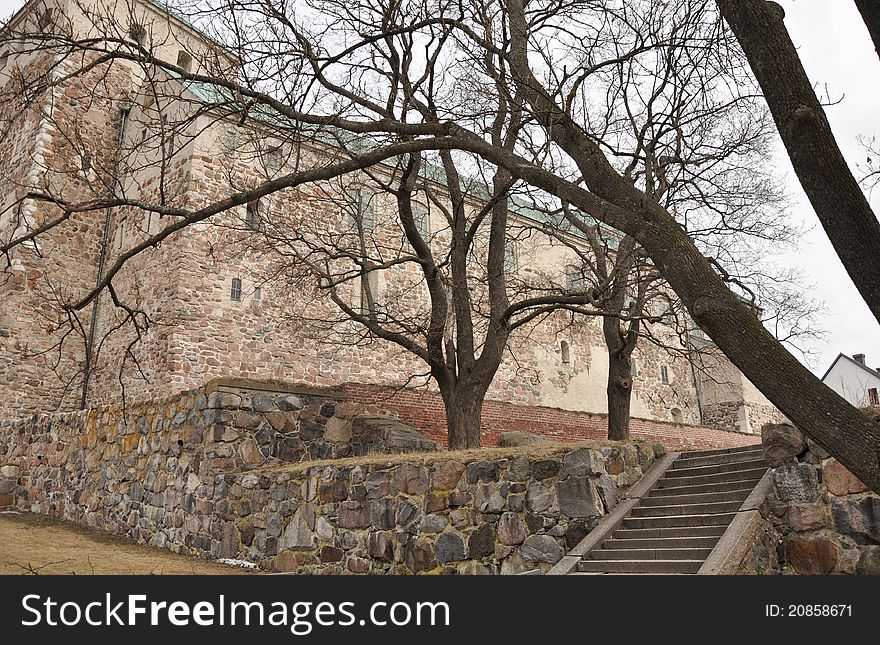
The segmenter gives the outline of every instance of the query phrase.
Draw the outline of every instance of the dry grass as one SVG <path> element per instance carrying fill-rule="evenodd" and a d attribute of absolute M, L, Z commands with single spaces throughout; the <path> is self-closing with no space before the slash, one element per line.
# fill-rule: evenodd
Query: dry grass
<path fill-rule="evenodd" d="M 141 545 L 96 529 L 91 529 L 39 515 L 26 513 L 18 514 L 6 512 L 0 514 L 0 575 L 57 574 L 182 574 L 215 575 L 244 574 L 249 572 L 241 568 L 228 566 L 194 557 L 179 555 L 157 548 Z"/>
<path fill-rule="evenodd" d="M 510 459 L 525 455 L 535 459 L 551 457 L 574 449 L 587 447 L 594 448 L 637 443 L 637 441 L 584 440 L 575 442 L 562 442 L 548 440 L 521 446 L 498 448 L 485 448 L 451 451 L 419 452 L 392 454 L 372 454 L 356 457 L 310 461 L 268 467 L 247 471 L 241 474 L 268 473 L 300 473 L 310 468 L 332 466 L 340 467 L 367 466 L 394 466 L 404 462 L 422 465 L 429 464 L 439 461 L 452 460 L 466 462 L 483 460 Z"/>

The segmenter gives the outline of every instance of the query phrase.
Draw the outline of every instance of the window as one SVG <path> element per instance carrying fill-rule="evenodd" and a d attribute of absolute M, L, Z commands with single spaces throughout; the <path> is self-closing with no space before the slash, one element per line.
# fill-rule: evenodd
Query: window
<path fill-rule="evenodd" d="M 279 169 L 280 165 L 280 156 L 277 150 L 268 151 L 265 155 L 265 167 L 268 172 L 275 172 Z"/>
<path fill-rule="evenodd" d="M 878 388 L 869 388 L 868 393 L 869 405 L 880 405 L 880 397 L 878 397 Z"/>
<path fill-rule="evenodd" d="M 155 218 L 154 217 L 154 213 L 150 211 L 151 212 L 147 212 L 144 224 L 144 232 L 149 234 L 152 232 Z"/>
<path fill-rule="evenodd" d="M 140 45 L 144 45 L 147 33 L 145 27 L 141 24 L 135 21 L 132 21 L 129 27 L 129 35 L 134 41 Z"/>
<path fill-rule="evenodd" d="M 563 340 L 560 344 L 561 363 L 564 365 L 570 364 L 570 346 L 568 342 Z"/>
<path fill-rule="evenodd" d="M 515 242 L 508 242 L 505 254 L 504 269 L 506 274 L 513 274 L 517 272 L 519 267 L 518 248 Z"/>
<path fill-rule="evenodd" d="M 671 413 L 672 421 L 679 424 L 684 422 L 683 418 L 683 414 L 681 410 L 677 408 L 672 408 Z"/>
<path fill-rule="evenodd" d="M 231 284 L 230 297 L 232 300 L 239 301 L 241 300 L 242 286 L 242 281 L 238 278 L 233 278 Z"/>
<path fill-rule="evenodd" d="M 429 214 L 427 210 L 420 207 L 415 207 L 413 210 L 414 223 L 419 234 L 423 239 L 429 237 Z"/>
<path fill-rule="evenodd" d="M 8 62 L 9 56 L 9 51 L 7 50 L 8 51 L 3 51 L 0 55 L 0 69 L 1 69 L 5 68 Z"/>
<path fill-rule="evenodd" d="M 661 375 L 661 379 L 662 383 L 666 384 L 670 384 L 669 378 L 668 367 L 664 365 L 660 367 Z"/>
<path fill-rule="evenodd" d="M 253 295 L 253 299 L 258 301 L 262 299 L 261 287 L 256 287 L 254 290 Z"/>
<path fill-rule="evenodd" d="M 631 373 L 631 377 L 635 377 L 639 374 L 637 361 L 635 358 L 631 358 L 630 365 Z"/>
<path fill-rule="evenodd" d="M 356 232 L 370 233 L 374 230 L 375 225 L 371 195 L 365 195 L 360 189 L 349 191 L 349 214 L 351 217 L 351 224 Z"/>
<path fill-rule="evenodd" d="M 224 134 L 223 143 L 224 151 L 228 154 L 234 153 L 237 149 L 237 133 L 234 131 L 229 131 Z"/>
<path fill-rule="evenodd" d="M 181 68 L 187 72 L 192 72 L 192 67 L 193 59 L 191 55 L 187 52 L 181 49 L 178 54 L 177 61 L 177 66 Z"/>
<path fill-rule="evenodd" d="M 579 292 L 584 290 L 584 278 L 580 267 L 573 265 L 567 265 L 565 268 L 565 290 L 571 292 Z"/>
<path fill-rule="evenodd" d="M 378 300 L 379 290 L 379 271 L 373 270 L 361 276 L 361 298 L 360 307 L 363 312 L 374 311 Z M 370 300 L 372 300 L 372 309 L 370 306 Z"/>
<path fill-rule="evenodd" d="M 260 230 L 260 215 L 259 200 L 255 201 L 247 204 L 245 222 L 247 228 L 251 230 Z"/>
<path fill-rule="evenodd" d="M 39 29 L 44 31 L 52 25 L 54 20 L 54 9 L 46 9 L 40 16 L 38 23 Z"/>

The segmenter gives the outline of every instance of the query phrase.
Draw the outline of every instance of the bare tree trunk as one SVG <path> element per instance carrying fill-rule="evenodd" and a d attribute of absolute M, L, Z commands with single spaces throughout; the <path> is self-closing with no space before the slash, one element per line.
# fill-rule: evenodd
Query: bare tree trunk
<path fill-rule="evenodd" d="M 823 108 L 814 91 L 784 24 L 784 11 L 775 3 L 762 0 L 716 0 L 722 15 L 732 29 L 760 85 L 799 180 L 836 252 L 856 287 L 876 318 L 880 319 L 880 225 L 857 181 L 853 176 L 837 144 Z"/>
<path fill-rule="evenodd" d="M 629 356 L 626 352 L 610 351 L 609 356 L 609 369 L 607 385 L 608 419 L 608 440 L 627 440 L 630 435 L 629 427 L 632 386 L 631 362 Z"/>
<path fill-rule="evenodd" d="M 479 388 L 472 385 L 458 383 L 453 391 L 443 395 L 447 422 L 448 434 L 448 450 L 479 448 L 481 444 L 480 437 L 480 430 L 484 393 L 478 392 Z"/>
<path fill-rule="evenodd" d="M 880 3 L 875 0 L 854 0 L 858 9 L 874 43 L 876 52 L 880 57 Z"/>
<path fill-rule="evenodd" d="M 539 89 L 541 85 L 528 66 L 527 26 L 521 0 L 509 0 L 507 4 L 511 19 L 513 46 L 511 65 L 550 136 L 576 162 L 592 192 L 631 215 L 627 217 L 615 217 L 607 212 L 596 212 L 599 218 L 633 236 L 646 251 L 698 324 L 726 355 L 761 392 L 802 430 L 833 455 L 874 491 L 880 492 L 880 426 L 869 419 L 823 383 L 786 350 L 744 303 L 734 295 L 674 218 L 664 209 L 618 174 L 598 147 Z M 518 168 L 517 172 L 525 179 L 588 212 L 592 210 L 591 193 L 569 189 L 542 172 L 525 172 L 528 168 Z M 843 236 L 852 244 L 858 245 L 857 228 Z M 738 0 L 734 4 L 716 0 L 723 5 L 752 5 L 751 0 Z M 871 275 L 871 283 L 880 291 L 875 270 Z M 850 218 L 840 217 L 840 227 L 847 228 Z"/>

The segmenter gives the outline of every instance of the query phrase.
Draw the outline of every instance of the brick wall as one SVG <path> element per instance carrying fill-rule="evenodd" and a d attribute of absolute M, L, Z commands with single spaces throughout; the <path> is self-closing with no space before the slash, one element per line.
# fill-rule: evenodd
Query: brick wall
<path fill-rule="evenodd" d="M 539 406 L 518 405 L 499 401 L 487 400 L 484 405 L 481 430 L 482 446 L 498 446 L 500 432 L 522 430 L 561 440 L 604 439 L 607 433 L 607 415 Z M 344 387 L 352 409 L 360 408 L 365 412 L 389 413 L 422 430 L 433 439 L 445 445 L 446 441 L 445 414 L 441 397 L 434 393 L 400 389 L 390 389 L 358 384 L 348 384 Z M 668 449 L 682 449 L 734 447 L 760 443 L 760 437 L 700 426 L 635 418 L 631 422 L 631 438 L 663 443 Z"/>

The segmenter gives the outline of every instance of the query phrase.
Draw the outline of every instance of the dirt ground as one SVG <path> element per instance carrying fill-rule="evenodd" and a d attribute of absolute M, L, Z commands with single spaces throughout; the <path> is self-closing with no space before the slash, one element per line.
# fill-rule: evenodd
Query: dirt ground
<path fill-rule="evenodd" d="M 34 514 L 2 512 L 0 516 L 0 574 L 14 575 L 79 574 L 166 574 L 231 575 L 253 573 L 239 567 L 228 566 L 199 558 L 179 555 L 157 548 L 141 545 L 92 529 Z"/>

